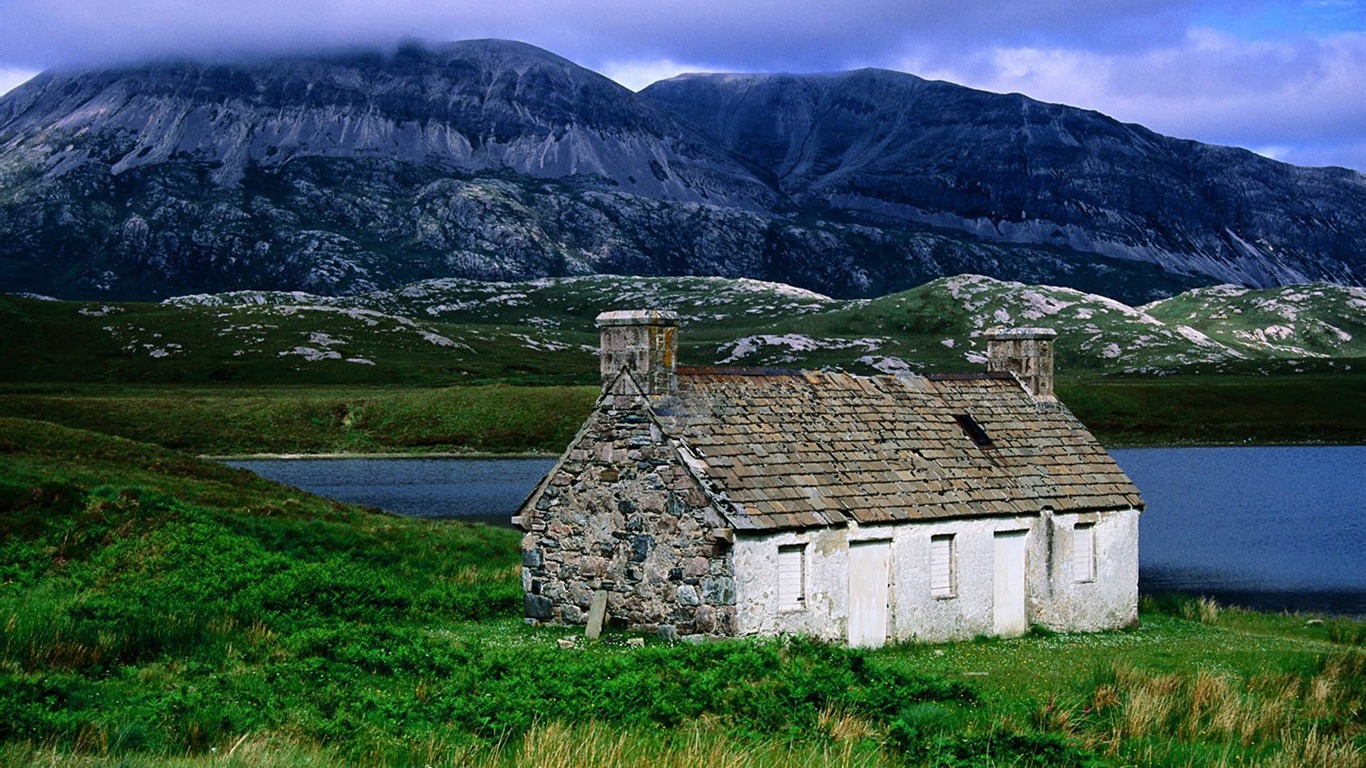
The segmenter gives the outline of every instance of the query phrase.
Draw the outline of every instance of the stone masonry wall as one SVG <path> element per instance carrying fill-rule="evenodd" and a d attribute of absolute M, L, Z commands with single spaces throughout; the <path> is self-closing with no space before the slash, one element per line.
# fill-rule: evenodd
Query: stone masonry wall
<path fill-rule="evenodd" d="M 731 551 L 724 523 L 655 424 L 643 396 L 606 395 L 587 426 L 538 495 L 533 496 L 522 512 L 523 583 L 527 618 L 571 625 L 586 623 L 594 592 L 606 591 L 609 626 L 657 632 L 667 637 L 735 634 L 735 587 Z"/>
<path fill-rule="evenodd" d="M 1053 345 L 1057 334 L 1054 330 L 1046 328 L 1009 328 L 1005 329 L 989 329 L 985 334 L 988 347 L 987 371 L 992 372 L 1011 372 L 1017 375 L 1024 386 L 1038 399 L 1046 401 L 1055 401 Z"/>

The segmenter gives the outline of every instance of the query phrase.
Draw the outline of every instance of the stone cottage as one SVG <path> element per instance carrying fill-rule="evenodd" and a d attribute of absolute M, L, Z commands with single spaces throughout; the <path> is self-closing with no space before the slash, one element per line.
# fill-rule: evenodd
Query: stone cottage
<path fill-rule="evenodd" d="M 602 393 L 595 409 L 558 463 L 530 495 L 513 521 L 525 532 L 521 549 L 527 618 L 566 625 L 585 624 L 594 605 L 612 626 L 659 632 L 667 637 L 800 634 L 862 646 L 878 646 L 889 640 L 941 640 L 1024 633 L 1033 623 L 1057 630 L 1098 630 L 1125 626 L 1136 620 L 1140 492 L 1083 425 L 1053 396 L 1052 330 L 1012 329 L 988 333 L 988 369 L 980 374 L 866 377 L 834 372 L 676 367 L 677 321 L 672 312 L 632 311 L 600 314 Z"/>

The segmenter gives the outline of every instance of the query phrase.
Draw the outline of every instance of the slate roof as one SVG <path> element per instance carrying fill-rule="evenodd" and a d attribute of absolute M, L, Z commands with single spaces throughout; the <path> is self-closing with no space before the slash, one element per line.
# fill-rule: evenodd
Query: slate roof
<path fill-rule="evenodd" d="M 1139 491 L 1088 431 L 1064 406 L 1036 401 L 1009 373 L 931 377 L 866 377 L 840 373 L 679 368 L 676 395 L 656 400 L 654 410 L 662 429 L 675 440 L 689 465 L 737 530 L 771 530 L 835 525 L 852 520 L 865 524 L 957 517 L 1039 514 L 1046 506 L 1060 513 L 1143 507 Z M 968 415 L 984 429 L 990 443 L 979 446 L 956 417 Z"/>

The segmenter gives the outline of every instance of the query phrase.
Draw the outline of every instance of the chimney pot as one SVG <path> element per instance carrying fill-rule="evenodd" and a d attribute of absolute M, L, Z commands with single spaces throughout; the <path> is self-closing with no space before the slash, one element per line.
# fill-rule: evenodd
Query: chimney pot
<path fill-rule="evenodd" d="M 998 328 L 988 330 L 985 335 L 987 342 L 987 368 L 989 372 L 1006 371 L 1014 373 L 1029 392 L 1038 400 L 1055 401 L 1053 382 L 1054 373 L 1053 344 L 1057 334 L 1052 328 Z"/>
<path fill-rule="evenodd" d="M 676 390 L 676 366 L 678 317 L 675 312 L 662 310 L 606 311 L 597 317 L 596 324 L 601 333 L 600 360 L 601 382 L 606 394 L 643 394 L 657 396 L 670 394 Z M 623 370 L 630 376 L 618 376 Z"/>

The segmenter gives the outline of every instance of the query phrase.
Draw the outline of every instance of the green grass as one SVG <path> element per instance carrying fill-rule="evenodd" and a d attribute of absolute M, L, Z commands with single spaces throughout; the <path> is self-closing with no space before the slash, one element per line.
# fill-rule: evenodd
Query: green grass
<path fill-rule="evenodd" d="M 1060 398 L 1107 446 L 1144 446 L 1178 444 L 1217 444 L 1366 443 L 1366 372 L 1274 376 L 1221 376 L 1217 375 L 1127 378 L 1060 379 L 1056 388 Z"/>
<path fill-rule="evenodd" d="M 0 388 L 0 416 L 46 421 L 142 441 L 201 455 L 236 455 L 260 453 L 427 453 L 431 452 L 538 453 L 559 454 L 570 441 L 598 396 L 596 385 L 543 387 L 498 385 L 434 388 L 333 386 L 211 387 L 80 385 L 27 385 Z M 1366 373 L 1361 372 L 1273 377 L 1201 376 L 1060 378 L 1057 388 L 1061 398 L 1106 445 L 1366 443 Z"/>
<path fill-rule="evenodd" d="M 225 388 L 151 387 L 31 387 L 0 393 L 0 415 L 50 422 L 138 440 L 201 455 L 272 453 L 421 453 L 425 452 L 558 453 L 568 444 L 586 416 L 598 393 L 597 387 L 523 387 L 488 385 L 442 388 L 284 387 Z"/>
<path fill-rule="evenodd" d="M 668 646 L 652 636 L 637 649 L 622 634 L 560 646 L 574 630 L 523 625 L 516 533 L 480 526 L 397 518 L 325 501 L 164 448 L 38 422 L 0 420 L 0 766 L 41 764 L 105 766 L 316 765 L 935 765 L 939 766 L 1244 765 L 1360 766 L 1366 742 L 1366 624 L 1258 614 L 1185 599 L 1144 600 L 1139 628 L 1096 635 L 1040 633 L 1014 640 L 891 647 L 871 652 L 796 640 L 747 640 Z"/>

